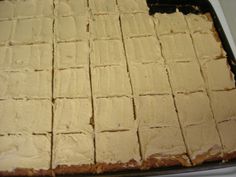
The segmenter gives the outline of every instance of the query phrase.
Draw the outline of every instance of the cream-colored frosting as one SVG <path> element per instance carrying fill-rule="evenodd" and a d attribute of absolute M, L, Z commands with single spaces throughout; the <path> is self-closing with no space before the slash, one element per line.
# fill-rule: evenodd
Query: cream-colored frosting
<path fill-rule="evenodd" d="M 138 13 L 134 14 L 121 14 L 121 23 L 123 34 L 125 38 L 143 36 L 155 36 L 154 25 L 153 20 L 152 22 L 152 17 L 145 13 Z"/>
<path fill-rule="evenodd" d="M 208 151 L 212 149 L 211 154 L 211 155 L 215 155 L 221 152 L 221 144 L 218 132 L 217 131 L 216 126 L 214 120 L 210 120 L 210 121 L 205 122 L 202 124 L 195 125 L 186 127 L 183 129 L 183 133 L 185 138 L 185 141 L 187 145 L 190 157 L 190 158 L 194 160 L 195 159 L 197 155 L 201 155 L 208 152 Z"/>
<path fill-rule="evenodd" d="M 121 40 L 96 40 L 92 42 L 92 50 L 90 53 L 91 65 L 93 66 L 97 66 L 116 65 L 125 65 L 126 60 L 125 57 L 123 45 Z"/>
<path fill-rule="evenodd" d="M 207 59 L 215 59 L 220 57 L 221 58 L 225 56 L 226 54 L 223 49 L 220 41 L 217 41 L 215 35 L 214 37 L 213 33 L 195 33 L 193 34 L 192 35 L 193 41 L 196 51 L 196 53 L 198 57 L 200 60 Z"/>
<path fill-rule="evenodd" d="M 92 110 L 91 101 L 88 99 L 58 99 L 55 101 L 54 112 L 54 132 L 56 133 L 60 133 L 81 132 L 93 132 L 93 128 L 91 124 L 90 125 L 90 120 L 92 117 Z"/>
<path fill-rule="evenodd" d="M 178 127 L 166 127 L 164 128 L 160 128 L 146 129 L 148 128 L 139 129 L 140 140 L 141 144 L 142 156 L 146 159 L 150 157 L 162 157 L 174 155 L 186 154 L 186 149 L 181 132 L 180 128 Z"/>
<path fill-rule="evenodd" d="M 14 13 L 14 6 L 12 1 L 0 1 L 0 17 L 1 21 L 3 19 L 11 19 L 13 17 Z"/>
<path fill-rule="evenodd" d="M 178 126 L 178 120 L 174 105 L 174 101 L 173 100 L 172 95 L 156 95 L 154 96 L 142 96 L 138 97 L 135 99 L 136 111 L 136 118 L 138 119 L 139 123 L 139 127 L 153 127 L 174 126 Z"/>
<path fill-rule="evenodd" d="M 47 98 L 51 98 L 52 93 L 51 92 L 52 76 L 50 71 L 26 72 L 21 71 L 23 72 L 0 72 L 0 98 Z"/>
<path fill-rule="evenodd" d="M 212 106 L 214 114 L 214 116 L 217 122 L 220 122 L 233 119 L 236 120 L 236 91 L 235 89 L 230 91 L 229 91 L 211 92 L 210 97 L 211 95 Z"/>
<path fill-rule="evenodd" d="M 50 18 L 43 17 L 39 18 L 29 19 L 24 19 L 16 20 L 14 26 L 15 24 L 12 36 L 12 43 L 19 43 L 23 44 L 26 43 L 45 42 L 52 42 L 52 28 L 53 20 Z"/>
<path fill-rule="evenodd" d="M 65 17 L 57 17 L 56 20 L 55 25 L 56 37 L 57 41 L 67 41 L 80 40 L 84 40 L 88 39 L 89 35 L 89 32 L 87 31 L 87 27 L 89 23 L 89 21 L 88 16 L 67 16 Z"/>
<path fill-rule="evenodd" d="M 127 95 L 127 96 L 131 95 L 131 87 L 127 71 L 125 67 L 115 66 L 111 66 L 113 67 L 103 67 L 93 68 L 92 71 L 92 79 L 93 93 L 95 97 L 118 96 L 122 96 Z"/>
<path fill-rule="evenodd" d="M 87 15 L 88 11 L 87 4 L 87 0 L 55 0 L 55 11 L 57 16 L 65 16 L 76 15 L 74 16 L 81 15 Z"/>
<path fill-rule="evenodd" d="M 233 73 L 231 73 L 229 64 L 227 63 L 227 59 L 225 58 L 217 60 L 211 60 L 207 62 L 202 66 L 208 85 L 211 90 L 223 90 L 235 88 L 235 82 L 234 78 Z"/>
<path fill-rule="evenodd" d="M 154 17 L 154 21 L 156 25 L 156 30 L 158 35 L 168 34 L 173 33 L 186 33 L 188 30 L 187 24 L 184 16 L 183 13 L 179 12 L 176 12 L 174 13 L 169 14 L 165 13 L 155 13 Z"/>
<path fill-rule="evenodd" d="M 95 127 L 96 131 L 111 131 L 118 130 L 131 129 L 135 127 L 134 115 L 133 106 L 131 98 L 125 97 L 116 97 L 112 98 L 99 98 L 94 100 L 94 114 Z"/>
<path fill-rule="evenodd" d="M 91 9 L 93 14 L 97 15 L 106 14 L 111 14 L 118 13 L 116 2 L 117 1 L 109 0 L 89 0 L 89 5 Z"/>
<path fill-rule="evenodd" d="M 206 94 L 207 93 L 199 92 L 195 92 L 197 93 L 192 93 L 187 95 L 183 94 L 179 94 L 175 95 L 176 104 L 179 116 L 180 122 L 183 126 L 184 127 L 192 125 L 204 124 L 206 121 L 213 120 L 213 116 L 211 111 L 210 106 L 209 100 Z"/>
<path fill-rule="evenodd" d="M 129 62 L 141 63 L 156 62 L 162 60 L 160 45 L 156 37 L 152 36 L 148 37 L 131 38 L 126 40 L 125 39 L 125 44 L 127 57 Z"/>
<path fill-rule="evenodd" d="M 136 131 L 132 130 L 130 131 L 114 132 L 110 132 L 98 133 L 95 135 L 96 139 L 96 160 L 99 164 L 99 162 L 112 163 L 122 162 L 124 163 L 129 161 L 132 159 L 137 160 L 135 161 L 140 161 L 139 148 L 138 139 Z"/>
<path fill-rule="evenodd" d="M 5 47 L 0 47 L 0 69 L 3 70 L 13 71 L 17 70 L 28 69 L 26 70 L 32 69 L 30 70 L 35 69 L 39 70 L 44 69 L 51 69 L 52 67 L 52 46 L 49 44 L 37 44 L 33 45 L 24 45 Z"/>
<path fill-rule="evenodd" d="M 58 165 L 74 165 L 93 164 L 94 162 L 94 152 L 93 135 L 88 133 L 89 134 L 77 133 L 78 134 L 73 133 L 75 134 L 66 134 L 54 135 L 54 141 L 53 139 L 54 144 L 53 148 L 53 152 L 52 167 L 54 168 Z"/>
<path fill-rule="evenodd" d="M 45 16 L 51 16 L 53 13 L 53 0 L 31 0 L 23 1 L 19 0 L 21 1 L 16 1 L 14 2 L 15 6 L 14 14 L 16 18 L 24 17 L 28 17 Z"/>
<path fill-rule="evenodd" d="M 91 31 L 90 33 L 92 38 L 97 39 L 121 39 L 120 25 L 119 22 L 119 15 L 96 15 L 98 16 L 93 16 L 93 17 L 90 22 L 91 26 Z"/>
<path fill-rule="evenodd" d="M 13 28 L 13 22 L 11 21 L 0 21 L 0 44 L 5 44 L 10 41 L 12 28 Z"/>
<path fill-rule="evenodd" d="M 56 44 L 56 50 L 55 64 L 55 68 L 60 68 L 77 67 L 88 66 L 89 60 L 89 46 L 88 41 L 79 41 L 81 42 L 61 43 Z"/>
<path fill-rule="evenodd" d="M 51 139 L 50 135 L 27 135 L 23 134 L 25 135 L 18 135 L 0 136 L 0 145 L 1 143 L 0 150 L 0 171 L 11 171 L 15 169 L 16 168 L 34 168 L 35 170 L 44 169 L 49 169 L 50 165 Z"/>
<path fill-rule="evenodd" d="M 168 67 L 169 69 L 170 78 L 173 91 L 176 93 L 180 92 L 182 93 L 186 93 L 196 91 L 200 91 L 204 90 L 204 82 L 201 73 L 200 68 L 197 62 L 185 62 L 183 63 L 169 63 Z"/>
<path fill-rule="evenodd" d="M 54 77 L 54 97 L 89 97 L 91 92 L 90 93 L 90 88 L 89 73 L 88 68 L 81 68 L 77 69 L 71 69 L 59 70 L 55 70 Z"/>
<path fill-rule="evenodd" d="M 168 61 L 166 62 L 181 61 L 194 61 L 196 60 L 196 56 L 194 50 L 193 44 L 191 38 L 189 34 L 183 34 L 179 33 L 177 34 L 172 34 L 168 35 L 160 36 L 160 41 L 162 45 L 162 50 L 164 58 Z"/>
<path fill-rule="evenodd" d="M 156 63 L 152 63 L 150 64 L 146 64 L 144 65 L 140 64 L 132 65 L 130 68 L 131 76 L 131 80 L 133 85 L 134 93 L 137 94 L 158 94 L 169 93 L 171 92 L 170 87 L 168 80 L 167 73 L 165 68 L 162 64 Z"/>
<path fill-rule="evenodd" d="M 4 100 L 0 101 L 0 134 L 15 133 L 40 133 L 51 132 L 51 116 L 52 118 L 51 110 L 52 108 L 51 101 L 47 100 Z"/>
<path fill-rule="evenodd" d="M 146 0 L 118 0 L 117 3 L 118 3 L 118 7 L 121 13 L 134 13 L 141 12 L 148 13 L 148 7 L 147 5 Z"/>
<path fill-rule="evenodd" d="M 233 120 L 222 122 L 218 124 L 220 136 L 221 136 L 222 143 L 224 148 L 224 152 L 227 153 L 236 152 L 236 138 L 235 134 L 236 126 L 236 119 Z"/>
<path fill-rule="evenodd" d="M 206 14 L 189 14 L 185 15 L 185 17 L 187 21 L 190 32 L 194 33 L 195 32 L 203 32 L 201 33 L 210 32 L 213 28 L 213 22 L 209 20 Z"/>

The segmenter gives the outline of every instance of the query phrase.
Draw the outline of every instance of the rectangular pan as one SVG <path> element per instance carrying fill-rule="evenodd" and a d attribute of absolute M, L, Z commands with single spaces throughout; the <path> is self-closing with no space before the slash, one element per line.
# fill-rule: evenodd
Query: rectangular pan
<path fill-rule="evenodd" d="M 175 12 L 177 7 L 183 14 L 192 13 L 198 14 L 201 13 L 205 13 L 210 12 L 216 29 L 222 42 L 223 47 L 227 54 L 228 62 L 231 68 L 231 70 L 234 74 L 234 78 L 236 82 L 236 59 L 233 53 L 225 34 L 221 24 L 214 9 L 211 4 L 208 0 L 146 0 L 149 7 L 149 14 L 152 15 L 156 12 L 166 13 L 170 13 Z M 153 169 L 147 171 L 133 170 L 100 174 L 92 175 L 94 174 L 85 174 L 71 175 L 71 177 L 83 177 L 96 176 L 103 177 L 114 176 L 118 177 L 145 176 L 152 176 L 172 174 L 189 173 L 199 171 L 210 170 L 229 167 L 236 166 L 236 159 L 224 163 L 220 161 L 212 162 L 206 162 L 200 165 L 192 167 L 179 167 L 181 166 L 164 167 Z M 56 176 L 64 177 L 69 175 L 58 175 Z"/>

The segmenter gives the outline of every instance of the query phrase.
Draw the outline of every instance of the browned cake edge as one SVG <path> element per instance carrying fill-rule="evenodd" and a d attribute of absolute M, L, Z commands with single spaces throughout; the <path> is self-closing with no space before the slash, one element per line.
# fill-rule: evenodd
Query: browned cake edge
<path fill-rule="evenodd" d="M 230 153 L 224 153 L 223 158 L 223 160 L 227 160 L 225 161 L 236 159 L 236 151 L 234 151 Z"/>
<path fill-rule="evenodd" d="M 53 176 L 53 170 L 37 170 L 26 168 L 17 168 L 13 171 L 0 171 L 0 176 Z"/>

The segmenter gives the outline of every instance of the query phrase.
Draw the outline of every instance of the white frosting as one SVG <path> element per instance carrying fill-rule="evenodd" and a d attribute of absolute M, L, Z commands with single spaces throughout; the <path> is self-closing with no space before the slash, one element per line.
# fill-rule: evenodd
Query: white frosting
<path fill-rule="evenodd" d="M 71 43 L 60 43 L 56 44 L 56 51 L 55 64 L 55 68 L 60 68 L 77 67 L 88 66 L 89 60 L 89 48 L 88 41 L 79 41 L 81 42 Z"/>
<path fill-rule="evenodd" d="M 157 157 L 155 158 L 175 155 L 186 154 L 186 150 L 184 142 L 182 137 L 181 132 L 179 127 L 168 127 L 166 128 L 157 128 L 149 129 L 145 128 L 143 129 L 139 129 L 139 131 L 141 146 L 142 154 L 145 160 L 151 156 L 152 158 Z"/>
<path fill-rule="evenodd" d="M 102 14 L 111 14 L 118 13 L 117 7 L 116 5 L 116 1 L 112 0 L 89 0 L 89 4 L 93 14 L 97 14 L 95 15 Z"/>
<path fill-rule="evenodd" d="M 52 46 L 49 44 L 37 44 L 33 45 L 25 45 L 5 47 L 0 47 L 0 69 L 3 70 L 13 71 L 18 70 L 27 69 L 35 69 L 39 70 L 44 69 L 51 69 L 52 67 Z"/>
<path fill-rule="evenodd" d="M 213 117 L 212 112 L 211 112 L 209 100 L 206 94 L 201 92 L 195 92 L 197 93 L 193 93 L 186 95 L 182 94 L 178 94 L 175 96 L 176 104 L 178 111 L 180 122 L 183 126 L 184 127 L 191 125 L 205 124 L 207 120 L 208 121 L 213 119 Z"/>
<path fill-rule="evenodd" d="M 197 62 L 190 62 L 184 63 L 186 62 L 182 63 L 169 63 L 169 66 L 168 64 L 170 78 L 173 91 L 176 93 L 180 92 L 185 93 L 196 91 L 203 91 L 204 89 L 205 88 L 203 79 L 201 73 L 200 68 Z"/>
<path fill-rule="evenodd" d="M 125 97 L 120 97 L 116 98 L 103 98 L 95 99 L 94 103 L 94 109 L 95 119 L 94 117 L 95 123 L 95 127 L 96 131 L 109 131 L 118 130 L 131 129 L 135 127 L 134 115 L 132 102 L 131 98 Z"/>
<path fill-rule="evenodd" d="M 162 60 L 161 51 L 159 42 L 156 37 L 151 36 L 149 37 L 143 37 L 126 39 L 125 42 L 126 52 L 129 63 L 130 62 L 140 63 L 157 62 L 161 60 Z"/>
<path fill-rule="evenodd" d="M 52 164 L 53 168 L 54 168 L 58 165 L 74 165 L 93 164 L 94 162 L 94 149 L 93 138 L 92 134 L 84 134 L 81 133 L 77 134 L 65 134 L 55 135 L 53 140 L 54 144 Z"/>
<path fill-rule="evenodd" d="M 78 69 L 71 69 L 59 70 L 55 70 L 54 77 L 54 97 L 89 97 L 90 95 L 90 88 L 89 73 L 88 68 L 80 68 Z"/>
<path fill-rule="evenodd" d="M 147 14 L 143 13 L 139 13 L 135 14 L 121 14 L 121 22 L 123 34 L 125 38 L 143 36 L 155 36 L 154 25 L 152 18 L 152 17 Z"/>
<path fill-rule="evenodd" d="M 174 103 L 173 99 L 171 95 L 156 95 L 154 96 L 142 96 L 138 97 L 135 99 L 136 111 L 136 116 L 139 122 L 139 127 L 155 127 L 174 126 L 178 126 L 178 120 L 177 115 L 175 111 Z"/>
<path fill-rule="evenodd" d="M 134 13 L 141 12 L 148 13 L 148 7 L 147 5 L 146 0 L 118 0 L 117 3 L 118 3 L 118 7 L 121 13 Z"/>
<path fill-rule="evenodd" d="M 50 101 L 48 100 L 27 100 L 29 101 L 23 100 L 4 100 L 0 101 L 0 134 L 15 133 L 40 133 L 51 132 L 51 112 L 52 106 Z"/>
<path fill-rule="evenodd" d="M 0 84 L 1 82 L 0 89 L 0 98 L 47 98 L 51 98 L 52 93 L 51 92 L 52 76 L 50 71 L 41 71 L 37 72 L 0 72 Z"/>
<path fill-rule="evenodd" d="M 96 161 L 98 162 L 113 163 L 122 162 L 124 163 L 129 161 L 132 159 L 137 160 L 135 161 L 140 161 L 139 148 L 137 134 L 135 131 L 131 130 L 132 131 L 112 132 L 97 133 L 95 137 L 96 137 Z"/>
<path fill-rule="evenodd" d="M 193 45 L 191 38 L 189 34 L 185 34 L 179 33 L 177 34 L 173 34 L 160 36 L 160 41 L 162 45 L 162 50 L 164 58 L 168 61 L 166 62 L 181 61 L 195 61 L 196 59 L 195 53 Z"/>
<path fill-rule="evenodd" d="M 96 15 L 98 16 L 93 16 L 93 18 L 91 20 L 91 32 L 92 38 L 97 39 L 121 39 L 120 25 L 119 22 L 119 15 Z"/>
<path fill-rule="evenodd" d="M 46 170 L 50 168 L 50 161 L 51 143 L 50 136 L 48 135 L 12 135 L 8 136 L 0 136 L 0 145 L 1 143 L 0 150 L 0 171 L 11 171 L 15 169 L 16 168 L 34 168 L 35 170 L 44 169 Z"/>
<path fill-rule="evenodd" d="M 184 17 L 183 13 L 179 12 L 176 12 L 174 13 L 169 14 L 165 13 L 155 13 L 154 17 L 154 21 L 156 25 L 156 30 L 158 35 L 168 34 L 173 33 L 184 33 L 188 31 L 188 27 Z"/>
<path fill-rule="evenodd" d="M 92 117 L 92 112 L 91 101 L 88 99 L 58 99 L 55 101 L 54 114 L 54 132 L 56 133 L 60 133 L 81 132 L 93 132 L 93 128 L 90 124 L 90 120 Z"/>
<path fill-rule="evenodd" d="M 67 41 L 80 40 L 84 40 L 88 39 L 89 35 L 89 33 L 87 30 L 87 26 L 89 23 L 88 16 L 67 16 L 65 17 L 60 17 L 56 18 L 55 27 L 56 33 L 56 37 L 57 41 Z"/>
<path fill-rule="evenodd" d="M 147 64 L 143 65 L 141 64 L 132 65 L 130 69 L 131 75 L 131 79 L 133 86 L 135 95 L 136 94 L 158 94 L 169 93 L 171 92 L 170 87 L 168 80 L 167 73 L 165 68 L 162 64 L 156 63 L 150 63 L 152 64 Z"/>
<path fill-rule="evenodd" d="M 92 79 L 93 93 L 95 97 L 108 96 L 122 96 L 127 95 L 127 96 L 131 95 L 131 87 L 127 71 L 125 67 L 115 66 L 111 66 L 113 67 L 105 67 L 93 68 L 92 71 Z"/>
<path fill-rule="evenodd" d="M 120 40 L 96 40 L 92 42 L 92 50 L 90 54 L 91 64 L 93 66 L 97 66 L 116 65 L 125 65 L 126 60 L 125 57 L 122 41 Z"/>
<path fill-rule="evenodd" d="M 74 16 L 81 15 L 87 15 L 88 11 L 87 2 L 87 0 L 55 0 L 55 11 L 57 16 L 65 16 L 76 15 Z"/>

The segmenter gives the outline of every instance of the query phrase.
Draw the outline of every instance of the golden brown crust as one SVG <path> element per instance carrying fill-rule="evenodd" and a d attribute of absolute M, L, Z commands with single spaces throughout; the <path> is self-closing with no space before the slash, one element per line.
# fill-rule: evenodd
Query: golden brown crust
<path fill-rule="evenodd" d="M 224 153 L 223 158 L 223 160 L 227 160 L 225 161 L 236 159 L 236 151 L 229 153 Z"/>
<path fill-rule="evenodd" d="M 53 171 L 51 170 L 38 170 L 30 169 L 22 168 L 18 168 L 13 171 L 0 171 L 0 176 L 53 176 Z"/>
<path fill-rule="evenodd" d="M 95 172 L 95 165 L 70 165 L 72 166 L 64 165 L 61 165 L 57 166 L 54 170 L 55 174 L 61 174 L 59 175 L 68 174 L 78 174 L 93 173 Z"/>

